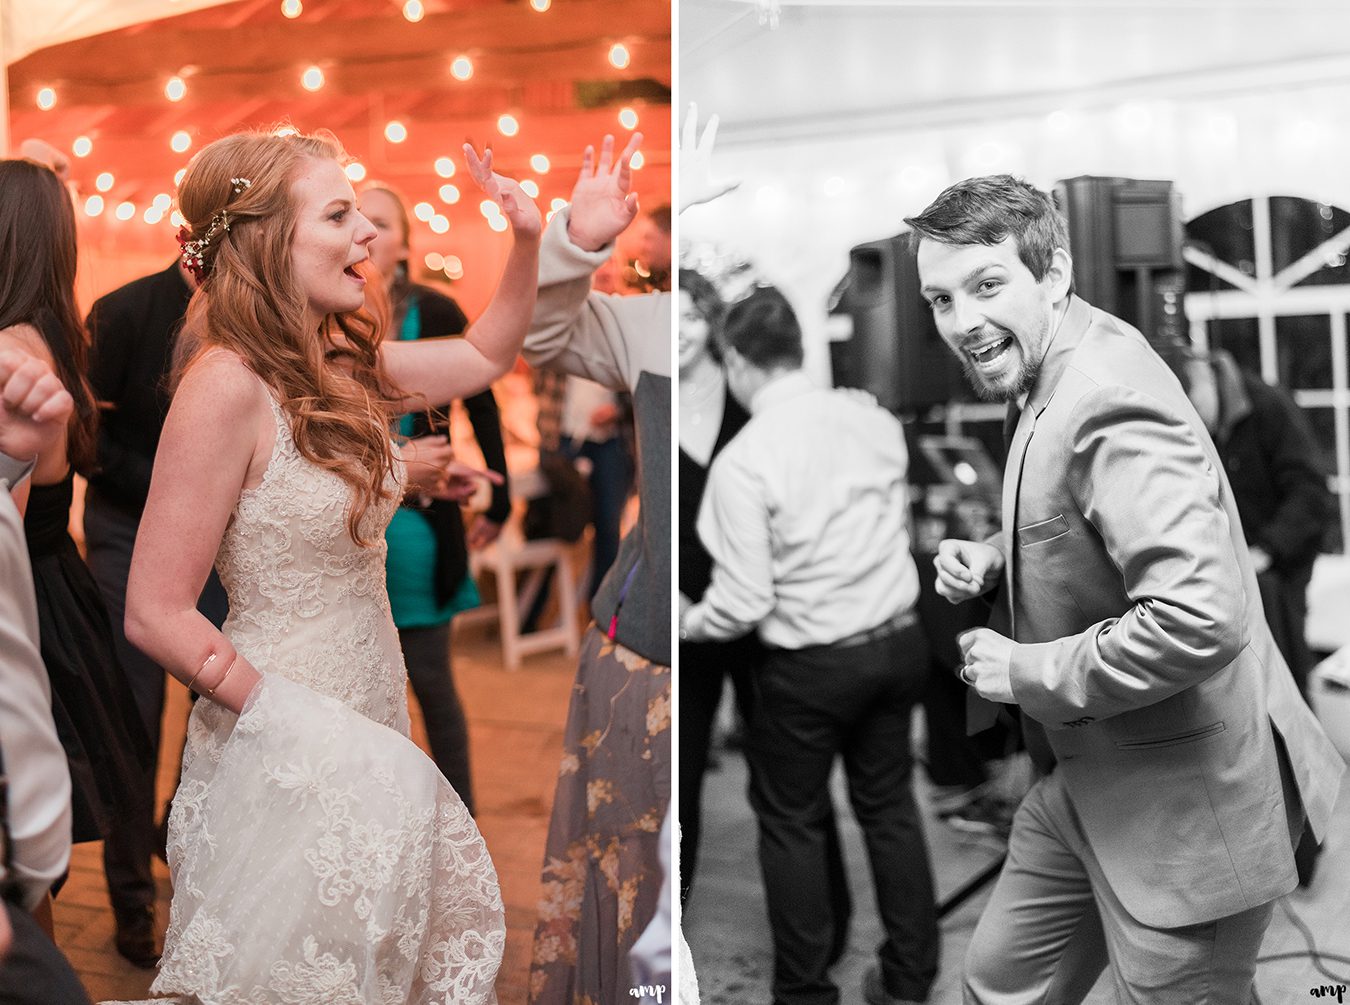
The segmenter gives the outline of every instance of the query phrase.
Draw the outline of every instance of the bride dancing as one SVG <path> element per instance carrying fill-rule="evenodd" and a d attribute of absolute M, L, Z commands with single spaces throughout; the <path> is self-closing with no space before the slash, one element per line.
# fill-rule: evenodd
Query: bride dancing
<path fill-rule="evenodd" d="M 163 433 L 128 582 L 127 636 L 201 696 L 190 718 L 181 781 L 170 818 L 169 858 L 175 889 L 162 963 L 151 993 L 207 1005 L 381 1005 L 490 1003 L 506 936 L 495 871 L 475 825 L 451 787 L 409 738 L 405 671 L 385 589 L 383 531 L 401 496 L 402 465 L 389 439 L 390 416 L 478 392 L 513 365 L 535 303 L 540 218 L 532 201 L 465 146 L 471 173 L 513 224 L 514 243 L 493 300 L 463 338 L 384 344 L 365 299 L 362 265 L 377 231 L 361 214 L 332 137 L 241 133 L 209 144 L 193 159 L 179 190 L 184 260 L 200 276 L 183 331 L 191 348 Z M 213 561 L 230 596 L 230 616 L 218 633 L 194 604 Z"/>

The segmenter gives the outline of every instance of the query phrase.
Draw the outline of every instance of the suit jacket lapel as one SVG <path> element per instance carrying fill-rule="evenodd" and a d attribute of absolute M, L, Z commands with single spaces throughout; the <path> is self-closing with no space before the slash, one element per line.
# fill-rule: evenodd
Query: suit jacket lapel
<path fill-rule="evenodd" d="M 1005 551 L 1005 588 L 1008 605 L 1010 637 L 1016 639 L 1016 597 L 1014 589 L 1016 556 L 1018 551 L 1016 533 L 1022 473 L 1027 451 L 1039 416 L 1048 404 L 1069 362 L 1091 323 L 1092 308 L 1077 296 L 1071 296 L 1065 315 L 1052 337 L 1042 362 L 1040 372 L 1023 408 L 1009 447 L 1002 492 L 1002 528 Z"/>

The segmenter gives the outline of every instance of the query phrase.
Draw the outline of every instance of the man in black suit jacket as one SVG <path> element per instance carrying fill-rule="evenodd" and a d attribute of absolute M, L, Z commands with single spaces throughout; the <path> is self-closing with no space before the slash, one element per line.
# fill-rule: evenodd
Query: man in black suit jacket
<path fill-rule="evenodd" d="M 170 401 L 169 376 L 173 362 L 174 346 L 194 285 L 177 261 L 163 271 L 130 282 L 96 301 L 86 322 L 92 339 L 90 379 L 101 407 L 96 467 L 85 473 L 89 481 L 84 520 L 88 562 L 107 604 L 119 659 L 130 681 L 139 712 L 157 753 L 143 781 L 144 798 L 133 818 L 121 820 L 105 842 L 105 872 L 117 925 L 117 951 L 136 965 L 150 968 L 158 961 L 154 933 L 155 887 L 150 860 L 159 841 L 154 818 L 154 790 L 166 680 L 165 671 L 128 642 L 123 631 L 127 574 L 161 431 Z M 203 614 L 219 627 L 226 613 L 225 594 L 213 572 L 198 604 Z"/>

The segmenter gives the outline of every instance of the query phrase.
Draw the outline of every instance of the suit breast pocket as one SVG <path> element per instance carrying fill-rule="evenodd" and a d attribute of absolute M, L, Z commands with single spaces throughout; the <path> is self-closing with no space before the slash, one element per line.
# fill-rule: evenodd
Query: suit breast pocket
<path fill-rule="evenodd" d="M 1070 533 L 1070 526 L 1064 515 L 1057 515 L 1048 519 L 1039 521 L 1017 528 L 1016 534 L 1019 548 L 1025 549 L 1044 544 L 1064 536 Z"/>

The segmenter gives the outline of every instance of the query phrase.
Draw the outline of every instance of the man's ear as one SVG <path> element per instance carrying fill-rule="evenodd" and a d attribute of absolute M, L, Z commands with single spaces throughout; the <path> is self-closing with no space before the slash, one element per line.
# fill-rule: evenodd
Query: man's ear
<path fill-rule="evenodd" d="M 1058 304 L 1068 297 L 1072 288 L 1072 258 L 1064 248 L 1056 248 L 1052 254 L 1051 262 L 1043 280 L 1048 283 L 1048 290 L 1052 303 Z"/>

